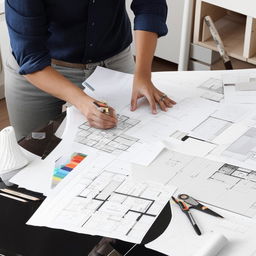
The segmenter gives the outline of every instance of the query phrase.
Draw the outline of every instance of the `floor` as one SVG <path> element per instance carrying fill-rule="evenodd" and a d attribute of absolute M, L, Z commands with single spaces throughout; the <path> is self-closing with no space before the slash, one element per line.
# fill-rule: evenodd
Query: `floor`
<path fill-rule="evenodd" d="M 0 130 L 5 127 L 8 126 L 9 126 L 9 121 L 6 105 L 5 100 L 0 100 Z"/>
<path fill-rule="evenodd" d="M 152 68 L 154 72 L 163 71 L 176 71 L 177 69 L 177 65 L 161 59 L 155 57 Z M 10 125 L 7 111 L 6 104 L 5 100 L 0 100 L 0 130 L 1 130 L 7 126 L 9 126 Z"/>

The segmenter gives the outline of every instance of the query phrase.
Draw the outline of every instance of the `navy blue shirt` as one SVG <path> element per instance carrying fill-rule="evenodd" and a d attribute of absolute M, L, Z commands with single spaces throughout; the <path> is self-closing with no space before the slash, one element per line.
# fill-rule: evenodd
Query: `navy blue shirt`
<path fill-rule="evenodd" d="M 20 74 L 25 75 L 42 69 L 51 64 L 51 58 L 74 63 L 84 63 L 97 62 L 113 56 L 128 47 L 132 41 L 131 26 L 126 10 L 125 0 L 6 0 L 5 3 L 7 21 L 13 54 L 17 61 L 20 67 Z M 135 16 L 134 25 L 134 29 L 154 32 L 161 36 L 165 35 L 167 32 L 166 20 L 167 10 L 166 0 L 133 0 L 131 6 Z"/>

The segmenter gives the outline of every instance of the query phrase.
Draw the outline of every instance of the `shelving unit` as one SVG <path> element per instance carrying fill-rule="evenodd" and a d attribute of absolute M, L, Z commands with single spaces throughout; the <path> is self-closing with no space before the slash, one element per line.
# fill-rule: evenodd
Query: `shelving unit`
<path fill-rule="evenodd" d="M 255 18 L 251 18 L 251 20 L 250 24 L 251 24 L 250 28 L 247 28 L 250 30 L 250 34 L 251 36 L 249 40 L 250 40 L 250 43 L 248 55 L 248 62 L 253 64 L 256 65 L 256 20 Z"/>
<path fill-rule="evenodd" d="M 217 51 L 216 45 L 210 34 L 209 30 L 204 21 L 204 17 L 208 15 L 211 16 L 222 39 L 226 50 L 231 57 L 256 65 L 256 12 L 255 17 L 249 16 L 253 13 L 248 11 L 248 16 L 244 11 L 244 6 L 242 9 L 242 5 L 246 5 L 251 0 L 245 0 L 240 2 L 242 13 L 239 12 L 239 7 L 236 2 L 236 9 L 231 3 L 229 8 L 227 1 L 225 7 L 217 0 L 215 5 L 214 0 L 197 0 L 196 3 L 194 35 L 194 43 L 213 50 Z M 252 4 L 251 8 L 256 8 L 256 1 Z"/>

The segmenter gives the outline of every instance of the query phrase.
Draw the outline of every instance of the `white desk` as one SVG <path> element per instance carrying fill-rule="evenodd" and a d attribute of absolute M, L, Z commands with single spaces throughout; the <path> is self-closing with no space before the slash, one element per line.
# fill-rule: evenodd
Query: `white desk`
<path fill-rule="evenodd" d="M 219 209 L 217 211 L 227 218 L 227 222 L 223 221 L 223 226 L 221 225 L 217 227 L 219 220 L 215 219 L 211 221 L 207 215 L 199 213 L 196 215 L 204 228 L 206 229 L 213 230 L 217 229 L 217 231 L 223 233 L 230 241 L 229 245 L 218 255 L 221 256 L 251 256 L 256 253 L 254 246 L 254 236 L 256 228 L 252 230 L 248 233 L 245 229 L 249 229 L 251 225 L 256 225 L 253 221 Z M 153 74 L 153 80 L 157 86 L 175 100 L 182 103 L 181 100 L 187 97 L 198 97 L 201 93 L 195 88 L 211 77 L 221 78 L 223 73 L 235 74 L 238 73 L 247 73 L 247 70 L 242 70 L 240 71 L 219 71 L 207 72 L 203 71 L 199 72 L 162 72 Z M 129 112 L 130 115 L 137 115 L 137 117 L 141 117 L 140 120 L 151 118 L 148 123 L 145 124 L 144 128 L 147 128 L 157 122 L 158 116 L 152 116 L 147 106 L 142 106 L 134 113 Z M 167 246 L 161 251 L 171 253 L 173 248 L 169 247 L 170 243 L 168 243 L 168 237 L 172 232 L 172 226 L 170 226 L 160 239 L 159 243 L 152 246 L 153 248 L 158 249 L 159 244 L 162 246 Z M 107 97 L 110 104 L 115 97 L 120 97 L 120 93 L 117 89 L 113 90 L 114 83 L 109 82 L 112 78 L 111 76 L 107 76 L 97 83 L 101 85 L 103 80 L 106 86 L 112 86 L 113 93 Z M 184 235 L 187 234 L 186 239 L 190 239 L 190 235 L 195 235 L 191 226 L 184 223 Z M 168 123 L 169 119 L 166 116 L 165 119 L 160 121 L 165 121 L 164 125 L 171 127 L 174 123 Z M 130 100 L 129 95 L 124 95 L 124 104 L 129 104 Z M 186 111 L 185 118 L 189 116 L 189 110 L 192 116 L 192 106 Z M 42 184 L 44 177 L 40 175 L 40 179 L 34 177 L 33 180 L 37 180 Z M 117 86 L 123 82 L 121 79 L 116 78 Z M 136 130 L 136 135 L 142 130 L 142 134 L 145 132 L 143 129 Z M 51 168 L 47 174 L 48 183 L 50 176 Z M 131 77 L 125 77 L 123 80 L 128 81 Z M 179 217 L 185 217 L 181 214 L 177 213 Z M 158 132 L 159 137 L 162 135 L 160 130 Z M 65 187 L 65 183 L 61 183 L 62 187 Z M 91 84 L 97 90 L 95 84 Z M 200 113 L 205 109 L 199 109 Z M 125 88 L 123 88 L 123 93 L 125 94 Z M 103 92 L 109 93 L 106 89 Z M 55 154 L 55 157 L 50 159 L 57 159 Z M 67 178 L 73 179 L 69 175 Z M 104 95 L 99 94 L 104 98 Z M 235 225 L 233 227 L 230 223 Z M 170 110 L 171 115 L 172 110 Z"/>

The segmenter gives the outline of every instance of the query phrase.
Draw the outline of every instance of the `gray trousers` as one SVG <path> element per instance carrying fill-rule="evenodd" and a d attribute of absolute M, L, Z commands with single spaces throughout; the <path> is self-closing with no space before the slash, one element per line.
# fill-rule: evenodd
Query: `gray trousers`
<path fill-rule="evenodd" d="M 9 117 L 11 125 L 14 127 L 17 139 L 18 140 L 28 135 L 33 131 L 47 124 L 47 122 L 53 119 L 62 112 L 62 106 L 65 102 L 42 91 L 30 83 L 22 76 L 18 73 L 19 67 L 11 53 L 6 63 L 5 76 L 5 93 Z M 77 69 L 58 66 L 53 64 L 52 66 L 59 72 L 79 87 L 82 88 L 82 82 L 91 75 L 97 66 L 102 66 L 114 70 L 129 73 L 134 73 L 134 62 L 130 46 L 122 52 L 110 58 L 100 62 L 90 64 L 87 69 Z"/>

